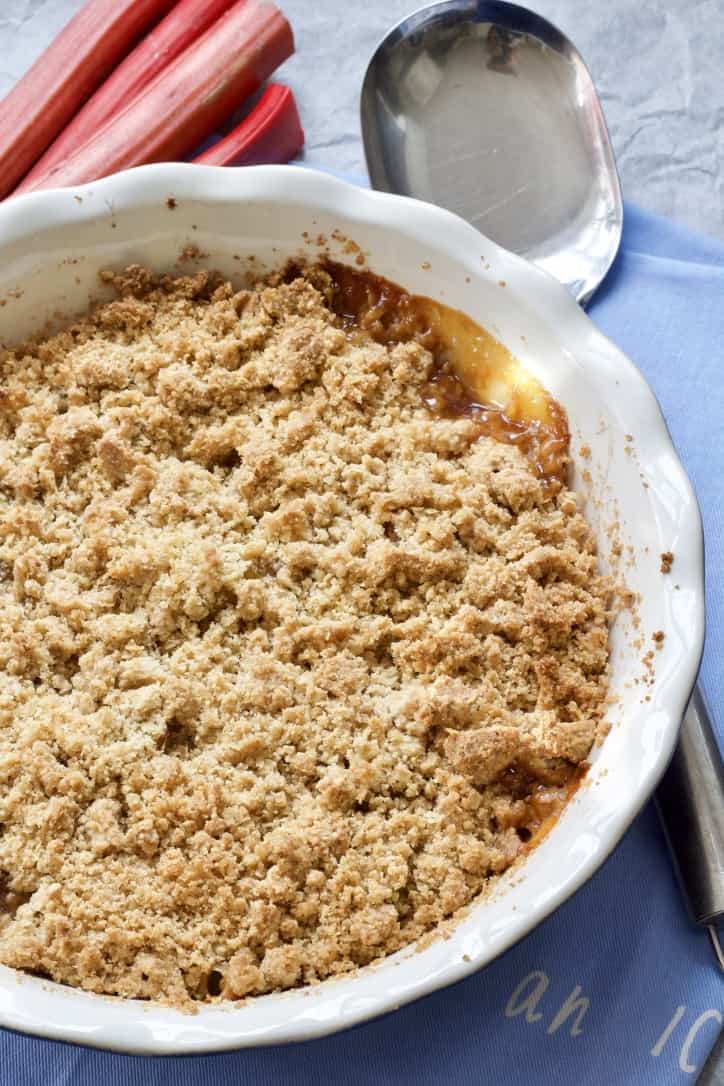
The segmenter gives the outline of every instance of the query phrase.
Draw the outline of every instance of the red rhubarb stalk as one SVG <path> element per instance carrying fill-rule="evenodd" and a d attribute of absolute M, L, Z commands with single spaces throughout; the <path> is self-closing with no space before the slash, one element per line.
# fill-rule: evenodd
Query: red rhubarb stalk
<path fill-rule="evenodd" d="M 118 66 L 74 117 L 24 179 L 16 191 L 20 193 L 44 176 L 55 166 L 71 156 L 102 128 L 104 124 L 130 104 L 151 81 L 223 14 L 232 6 L 235 0 L 179 0 L 171 11 Z"/>
<path fill-rule="evenodd" d="M 281 163 L 288 162 L 303 147 L 304 137 L 294 96 L 289 88 L 273 83 L 267 87 L 259 100 L 247 116 L 227 135 L 194 159 L 195 163 L 210 165 L 247 165 Z"/>
<path fill-rule="evenodd" d="M 9 193 L 117 64 L 129 51 L 139 36 L 169 11 L 174 0 L 91 0 L 71 20 L 0 104 L 0 198 Z"/>
<path fill-rule="evenodd" d="M 28 187 L 28 191 L 43 188 L 75 185 L 99 179 L 119 170 L 145 163 L 176 160 L 188 154 L 269 76 L 293 51 L 293 36 L 288 22 L 274 4 L 265 0 L 240 0 L 149 84 L 138 97 L 67 160 L 54 168 L 44 177 Z"/>

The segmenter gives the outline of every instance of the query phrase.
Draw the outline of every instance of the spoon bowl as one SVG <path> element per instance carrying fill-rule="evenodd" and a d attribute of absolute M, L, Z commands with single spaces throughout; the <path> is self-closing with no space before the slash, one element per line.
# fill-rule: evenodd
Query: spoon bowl
<path fill-rule="evenodd" d="M 592 79 L 578 51 L 550 22 L 519 6 L 495 0 L 444 0 L 410 15 L 391 30 L 373 54 L 365 76 L 361 98 L 362 132 L 372 187 L 420 198 L 455 211 L 499 244 L 532 260 L 564 283 L 580 303 L 588 300 L 609 270 L 620 244 L 623 216 L 621 190 L 608 132 Z"/>

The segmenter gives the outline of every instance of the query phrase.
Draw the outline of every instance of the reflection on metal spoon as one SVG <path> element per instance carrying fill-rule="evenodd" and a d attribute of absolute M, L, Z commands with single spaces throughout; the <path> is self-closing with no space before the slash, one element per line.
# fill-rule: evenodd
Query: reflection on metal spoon
<path fill-rule="evenodd" d="M 619 246 L 622 227 L 622 200 L 613 154 L 595 88 L 582 59 L 570 42 L 546 21 L 510 3 L 445 0 L 410 16 L 389 33 L 371 59 L 362 89 L 361 118 L 367 161 L 373 188 L 419 197 L 457 212 L 493 239 L 539 264 L 568 286 L 580 302 L 590 297 L 610 267 Z"/>

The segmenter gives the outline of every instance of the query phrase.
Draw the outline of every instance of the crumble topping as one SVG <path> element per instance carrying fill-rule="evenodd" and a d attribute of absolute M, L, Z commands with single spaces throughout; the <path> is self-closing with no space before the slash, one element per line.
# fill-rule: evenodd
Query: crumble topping
<path fill-rule="evenodd" d="M 310 268 L 239 291 L 206 271 L 172 280 L 137 267 L 106 277 L 119 296 L 49 338 L 34 340 L 0 355 L 0 962 L 92 991 L 178 1003 L 281 990 L 348 971 L 407 945 L 468 904 L 533 841 L 537 830 L 560 806 L 598 731 L 606 702 L 609 588 L 598 572 L 593 536 L 570 490 L 551 491 L 518 449 L 481 436 L 473 418 L 431 416 L 422 399 L 434 356 L 416 340 L 389 345 L 342 329 L 331 305 L 334 284 L 322 269 Z"/>

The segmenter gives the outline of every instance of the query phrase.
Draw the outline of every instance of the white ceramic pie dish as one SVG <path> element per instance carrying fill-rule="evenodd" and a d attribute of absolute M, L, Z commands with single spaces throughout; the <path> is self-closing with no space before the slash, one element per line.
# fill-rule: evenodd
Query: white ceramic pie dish
<path fill-rule="evenodd" d="M 351 976 L 288 993 L 260 997 L 239 1006 L 208 1006 L 194 1016 L 158 1006 L 91 995 L 0 967 L 0 1025 L 44 1036 L 138 1053 L 188 1053 L 309 1039 L 358 1023 L 458 980 L 485 965 L 529 931 L 582 885 L 606 858 L 655 787 L 672 753 L 682 714 L 695 679 L 703 642 L 703 545 L 699 510 L 653 395 L 633 364 L 598 331 L 563 288 L 534 266 L 496 246 L 456 216 L 427 204 L 357 188 L 326 175 L 291 167 L 257 167 L 240 170 L 162 164 L 130 171 L 87 187 L 29 195 L 0 205 L 0 340 L 8 345 L 58 312 L 81 311 L 98 292 L 97 271 L 139 261 L 158 269 L 174 269 L 184 246 L 198 245 L 211 265 L 236 278 L 246 255 L 275 267 L 323 235 L 337 259 L 353 261 L 342 240 L 351 237 L 366 253 L 371 268 L 417 293 L 427 294 L 466 312 L 497 335 L 540 378 L 568 411 L 578 485 L 590 495 L 589 516 L 597 529 L 604 564 L 611 558 L 612 523 L 619 522 L 627 586 L 641 596 L 638 631 L 621 615 L 613 628 L 612 730 L 594 757 L 589 775 L 549 835 L 523 864 L 503 876 L 490 896 L 471 908 L 450 937 L 419 951 L 409 949 Z M 643 658 L 659 629 L 666 635 L 650 684 L 642 685 Z M 674 572 L 665 577 L 660 570 L 660 553 L 675 552 Z M 578 449 L 588 445 L 591 459 L 581 460 Z"/>

